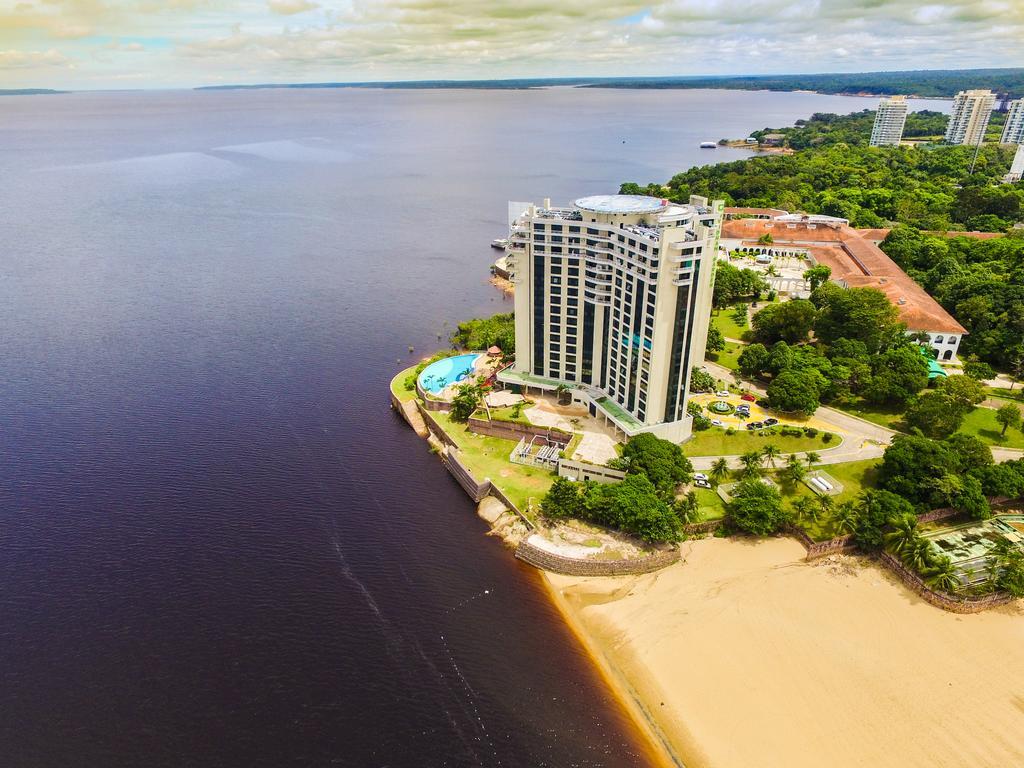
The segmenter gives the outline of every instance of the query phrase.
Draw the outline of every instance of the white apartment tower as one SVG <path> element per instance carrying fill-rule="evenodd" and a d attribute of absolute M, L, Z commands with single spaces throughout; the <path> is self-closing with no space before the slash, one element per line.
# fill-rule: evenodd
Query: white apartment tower
<path fill-rule="evenodd" d="M 945 136 L 946 143 L 975 146 L 982 143 L 995 101 L 996 95 L 991 90 L 969 90 L 959 92 L 955 97 Z"/>
<path fill-rule="evenodd" d="M 1000 142 L 1004 144 L 1024 144 L 1024 99 L 1020 99 L 1009 102 L 1007 117 L 1001 137 Z"/>
<path fill-rule="evenodd" d="M 1020 182 L 1024 176 L 1024 142 L 1018 145 L 1009 173 L 1003 179 L 1003 183 L 1013 183 Z"/>
<path fill-rule="evenodd" d="M 549 391 L 568 386 L 575 402 L 586 403 L 593 415 L 603 418 L 627 436 L 649 431 L 678 443 L 690 436 L 692 420 L 685 411 L 691 367 L 703 361 L 711 309 L 712 279 L 724 204 L 693 196 L 686 205 L 646 196 L 614 195 L 580 198 L 572 207 L 510 203 L 509 269 L 515 286 L 516 363 L 498 377 L 503 383 Z"/>
<path fill-rule="evenodd" d="M 870 146 L 897 146 L 902 139 L 908 108 L 905 96 L 897 95 L 881 99 L 877 110 L 870 141 Z"/>

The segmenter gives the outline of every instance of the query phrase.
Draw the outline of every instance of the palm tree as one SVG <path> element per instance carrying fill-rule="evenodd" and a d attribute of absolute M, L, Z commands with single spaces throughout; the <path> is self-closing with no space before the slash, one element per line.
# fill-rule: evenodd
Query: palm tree
<path fill-rule="evenodd" d="M 909 551 L 905 554 L 904 563 L 919 573 L 925 571 L 929 566 L 933 558 L 930 542 L 919 535 L 915 535 L 914 540 Z"/>
<path fill-rule="evenodd" d="M 821 461 L 821 457 L 819 453 L 811 451 L 813 452 L 806 452 L 804 458 L 809 472 L 813 470 L 814 465 Z"/>
<path fill-rule="evenodd" d="M 835 520 L 839 533 L 852 533 L 855 531 L 858 517 L 858 511 L 855 503 L 850 500 L 839 505 L 835 515 Z"/>
<path fill-rule="evenodd" d="M 808 518 L 816 523 L 818 520 L 818 515 L 819 507 L 813 498 L 805 495 L 801 495 L 792 502 L 792 507 L 794 511 L 800 519 Z"/>
<path fill-rule="evenodd" d="M 958 573 L 950 558 L 946 556 L 942 556 L 932 563 L 926 582 L 931 588 L 948 593 L 957 590 L 961 585 Z"/>
<path fill-rule="evenodd" d="M 718 458 L 712 465 L 710 469 L 709 475 L 716 485 L 728 476 L 729 470 L 728 461 L 724 458 Z"/>
<path fill-rule="evenodd" d="M 761 475 L 763 471 L 761 465 L 762 455 L 761 451 L 751 451 L 740 456 L 739 460 L 743 468 L 741 473 L 743 477 L 756 477 Z"/>
<path fill-rule="evenodd" d="M 767 465 L 771 466 L 773 469 L 775 466 L 775 460 L 781 456 L 781 452 L 776 444 L 768 443 L 761 449 L 761 455 L 764 459 Z"/>
<path fill-rule="evenodd" d="M 698 522 L 700 518 L 699 511 L 699 503 L 695 492 L 691 490 L 675 502 L 675 510 L 679 518 L 684 524 L 688 524 Z"/>
<path fill-rule="evenodd" d="M 795 485 L 803 480 L 806 476 L 807 469 L 806 468 L 797 454 L 790 454 L 787 461 L 787 465 L 785 471 L 787 477 Z"/>
<path fill-rule="evenodd" d="M 822 513 L 828 516 L 835 506 L 835 502 L 833 498 L 825 493 L 817 497 L 817 505 L 820 509 Z"/>
<path fill-rule="evenodd" d="M 918 521 L 916 516 L 907 514 L 893 523 L 893 530 L 883 535 L 883 540 L 886 548 L 897 557 L 904 558 L 915 545 L 918 537 Z"/>

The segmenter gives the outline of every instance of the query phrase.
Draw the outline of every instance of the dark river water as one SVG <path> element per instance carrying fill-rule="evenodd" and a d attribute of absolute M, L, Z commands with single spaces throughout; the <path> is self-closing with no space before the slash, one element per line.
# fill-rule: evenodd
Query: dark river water
<path fill-rule="evenodd" d="M 426 445 L 388 409 L 387 384 L 394 371 L 437 347 L 460 319 L 511 308 L 487 282 L 491 238 L 502 235 L 508 199 L 570 198 L 615 191 L 620 180 L 659 181 L 692 164 L 747 156 L 742 150 L 700 151 L 696 144 L 824 111 L 853 111 L 875 101 L 804 94 L 559 90 L 532 91 L 303 91 L 102 93 L 0 98 L 0 766 L 25 766 L 636 766 L 649 764 L 647 748 L 549 602 L 537 575 L 502 549 Z"/>

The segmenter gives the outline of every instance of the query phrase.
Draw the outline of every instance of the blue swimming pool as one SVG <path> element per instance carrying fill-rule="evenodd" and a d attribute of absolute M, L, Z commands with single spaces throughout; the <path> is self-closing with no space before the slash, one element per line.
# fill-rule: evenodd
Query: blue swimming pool
<path fill-rule="evenodd" d="M 467 378 L 474 368 L 474 362 L 482 355 L 478 353 L 469 353 L 441 359 L 431 364 L 422 371 L 419 377 L 420 386 L 426 391 L 436 395 L 453 382 L 459 382 Z"/>

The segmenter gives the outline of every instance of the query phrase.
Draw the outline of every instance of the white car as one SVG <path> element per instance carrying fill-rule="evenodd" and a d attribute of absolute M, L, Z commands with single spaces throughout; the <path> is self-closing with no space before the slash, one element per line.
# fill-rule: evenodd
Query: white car
<path fill-rule="evenodd" d="M 727 398 L 732 394 L 728 391 L 726 391 L 722 390 L 724 391 L 719 391 L 715 393 L 716 397 L 723 398 Z"/>
<path fill-rule="evenodd" d="M 720 427 L 724 427 L 724 423 L 720 420 L 716 419 L 711 421 L 711 425 L 713 426 Z"/>
<path fill-rule="evenodd" d="M 694 482 L 694 485 L 700 488 L 711 488 L 711 483 L 707 480 L 696 479 Z"/>
<path fill-rule="evenodd" d="M 702 473 L 694 473 L 693 477 L 696 480 L 701 480 L 705 481 L 709 480 L 708 474 Z"/>

